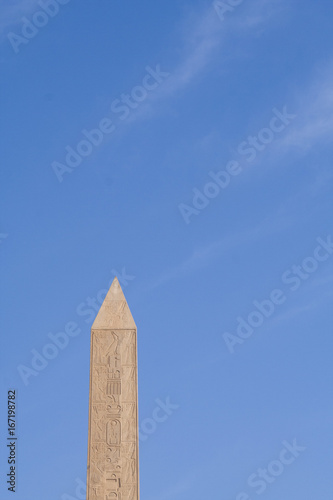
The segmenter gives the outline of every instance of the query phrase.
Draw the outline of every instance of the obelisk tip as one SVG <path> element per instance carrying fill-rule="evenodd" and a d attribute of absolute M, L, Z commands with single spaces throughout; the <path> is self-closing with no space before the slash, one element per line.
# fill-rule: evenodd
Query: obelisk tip
<path fill-rule="evenodd" d="M 136 329 L 136 326 L 124 295 L 121 286 L 117 277 L 115 277 L 106 296 L 98 313 L 92 326 L 92 329 Z"/>

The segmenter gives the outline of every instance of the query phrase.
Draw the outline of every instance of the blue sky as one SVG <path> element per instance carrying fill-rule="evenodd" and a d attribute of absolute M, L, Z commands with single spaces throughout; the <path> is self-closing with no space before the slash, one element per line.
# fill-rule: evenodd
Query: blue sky
<path fill-rule="evenodd" d="M 7 390 L 17 390 L 17 500 L 80 500 L 86 475 L 90 326 L 105 289 L 117 274 L 138 327 L 141 498 L 145 500 L 254 500 L 294 500 L 332 497 L 332 288 L 333 276 L 332 223 L 333 37 L 331 27 L 333 8 L 331 1 L 263 0 L 218 2 L 203 1 L 164 2 L 68 1 L 1 0 L 0 42 L 2 150 L 0 248 L 2 260 L 1 298 L 2 308 L 1 383 L 1 499 L 12 498 L 3 476 L 8 472 L 6 440 Z M 76 324 L 77 334 L 36 372 L 31 362 L 69 322 Z M 165 422 L 156 424 L 152 419 L 157 403 L 169 399 L 174 406 Z"/>

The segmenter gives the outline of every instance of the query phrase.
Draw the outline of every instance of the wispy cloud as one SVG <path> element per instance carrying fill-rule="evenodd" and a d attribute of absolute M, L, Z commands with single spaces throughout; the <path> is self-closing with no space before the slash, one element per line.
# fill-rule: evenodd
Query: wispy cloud
<path fill-rule="evenodd" d="M 180 41 L 177 43 L 181 46 L 177 51 L 179 61 L 173 68 L 161 63 L 163 69 L 169 72 L 170 76 L 160 89 L 152 95 L 142 106 L 132 113 L 130 118 L 126 124 L 132 123 L 140 119 L 150 118 L 156 109 L 156 103 L 172 96 L 189 86 L 197 76 L 203 72 L 203 71 L 212 60 L 214 53 L 221 45 L 224 34 L 222 28 L 221 23 L 211 7 L 200 15 L 193 11 L 188 14 L 188 17 L 179 33 Z"/>
<path fill-rule="evenodd" d="M 284 154 L 294 150 L 302 154 L 306 154 L 316 145 L 320 143 L 330 143 L 333 131 L 333 62 L 330 62 L 325 68 L 321 68 L 316 71 L 315 75 L 311 74 L 311 80 L 307 82 L 303 88 L 298 88 L 292 109 L 292 112 L 297 113 L 297 118 L 284 136 L 280 140 L 277 145 L 280 152 Z"/>
<path fill-rule="evenodd" d="M 269 29 L 272 20 L 286 2 L 274 0 L 253 0 L 250 6 L 236 10 L 223 23 L 218 17 L 212 4 L 203 11 L 191 10 L 184 22 L 179 34 L 178 51 L 179 59 L 173 68 L 164 67 L 171 74 L 168 79 L 154 95 L 130 117 L 129 123 L 141 118 L 151 117 L 156 102 L 171 97 L 184 90 L 206 71 L 216 63 L 220 66 L 222 61 L 228 61 L 235 57 L 239 57 L 241 42 L 234 51 L 232 41 L 234 36 L 242 38 L 245 52 L 247 35 L 255 33 L 257 35 Z M 227 49 L 222 53 L 221 48 Z"/>
<path fill-rule="evenodd" d="M 333 274 L 332 263 L 329 263 L 322 271 L 322 272 L 307 281 L 303 282 L 301 288 L 295 292 L 295 296 L 298 303 L 294 306 L 294 295 L 291 295 L 290 307 L 280 313 L 270 320 L 269 324 L 269 328 L 277 326 L 284 322 L 289 321 L 301 315 L 318 309 L 327 303 L 331 303 L 333 294 L 332 288 Z"/>
<path fill-rule="evenodd" d="M 184 27 L 183 36 L 182 59 L 173 71 L 173 77 L 169 81 L 164 91 L 171 94 L 187 86 L 213 62 L 218 49 L 224 47 L 235 36 L 240 36 L 244 39 L 255 32 L 257 35 L 269 29 L 270 23 L 286 3 L 275 0 L 253 0 L 250 5 L 243 4 L 229 14 L 222 23 L 212 5 L 204 12 L 191 14 Z M 224 60 L 239 56 L 239 47 L 234 51 L 230 45 L 224 56 Z M 219 52 L 218 63 L 222 60 Z"/>
<path fill-rule="evenodd" d="M 290 321 L 299 316 L 315 310 L 320 307 L 328 300 L 332 298 L 332 291 L 328 291 L 325 293 L 321 293 L 319 297 L 308 300 L 308 301 L 304 300 L 301 304 L 296 306 L 292 306 L 285 311 L 275 317 L 269 321 L 269 328 L 272 328 L 281 324 L 287 321 Z"/>
<path fill-rule="evenodd" d="M 288 157 L 294 160 L 295 157 L 304 157 L 315 148 L 330 146 L 333 130 L 333 53 L 332 60 L 325 67 L 321 67 L 309 72 L 308 80 L 303 84 L 298 86 L 285 100 L 288 113 L 297 116 L 286 129 L 283 134 L 277 135 L 272 143 L 262 152 L 258 155 L 252 164 L 267 170 L 267 164 L 280 167 L 284 164 L 289 166 Z M 315 167 L 318 171 L 315 183 L 307 187 L 309 196 L 314 195 L 332 181 L 333 173 L 331 168 L 325 170 L 324 166 Z M 254 131 L 250 124 L 249 132 L 252 136 Z M 253 116 L 256 121 L 257 116 Z"/>
<path fill-rule="evenodd" d="M 234 29 L 244 32 L 244 30 L 251 30 L 255 29 L 258 36 L 271 26 L 268 24 L 272 21 L 279 19 L 281 15 L 285 16 L 290 9 L 290 3 L 285 0 L 256 0 L 252 2 L 244 2 L 242 5 L 244 8 L 243 12 L 237 10 L 237 17 L 234 18 Z"/>
<path fill-rule="evenodd" d="M 222 28 L 221 24 L 215 13 L 210 9 L 197 19 L 193 19 L 193 14 L 190 18 L 182 36 L 181 60 L 172 72 L 172 76 L 164 90 L 164 94 L 172 94 L 187 86 L 192 82 L 194 78 L 202 72 L 212 60 L 215 51 L 222 43 L 225 33 Z"/>

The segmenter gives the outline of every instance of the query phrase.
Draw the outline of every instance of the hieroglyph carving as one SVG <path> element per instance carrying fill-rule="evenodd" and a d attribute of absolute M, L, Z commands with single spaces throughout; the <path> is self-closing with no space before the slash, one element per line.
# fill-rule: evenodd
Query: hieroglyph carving
<path fill-rule="evenodd" d="M 136 330 L 93 330 L 91 342 L 91 373 L 88 460 L 88 477 L 87 500 L 138 500 L 138 458 L 137 383 Z"/>

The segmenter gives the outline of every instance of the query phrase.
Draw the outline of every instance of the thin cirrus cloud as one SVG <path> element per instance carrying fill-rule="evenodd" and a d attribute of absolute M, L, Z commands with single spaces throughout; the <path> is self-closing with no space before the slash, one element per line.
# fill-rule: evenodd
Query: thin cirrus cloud
<path fill-rule="evenodd" d="M 333 132 L 333 60 L 325 66 L 310 70 L 308 79 L 303 85 L 298 85 L 294 94 L 286 95 L 285 104 L 288 113 L 295 117 L 281 135 L 274 137 L 274 141 L 255 159 L 256 170 L 260 165 L 267 170 L 267 165 L 277 165 L 280 169 L 283 164 L 288 165 L 288 158 L 294 161 L 294 154 L 298 157 L 304 157 L 316 147 L 320 154 L 321 148 L 330 145 Z M 316 179 L 316 183 L 311 189 L 321 188 L 322 181 L 331 180 L 332 176 L 331 170 L 325 172 L 321 169 L 321 178 Z"/>
<path fill-rule="evenodd" d="M 167 67 L 167 63 L 160 63 L 162 69 L 170 74 L 168 79 L 164 81 L 160 88 L 150 95 L 146 102 L 137 109 L 125 123 L 129 124 L 141 119 L 151 118 L 156 110 L 156 103 L 173 96 L 190 85 L 196 77 L 204 71 L 204 70 L 213 59 L 214 53 L 221 45 L 224 34 L 222 30 L 221 23 L 212 7 L 204 12 L 201 16 L 193 12 L 188 15 L 188 19 L 184 22 L 179 44 L 181 48 L 176 51 L 180 53 L 179 62 L 172 67 Z"/>
<path fill-rule="evenodd" d="M 282 152 L 286 153 L 292 149 L 296 149 L 303 155 L 308 153 L 311 148 L 320 143 L 324 144 L 326 141 L 331 140 L 333 129 L 333 63 L 331 62 L 323 69 L 318 70 L 313 78 L 303 89 L 299 89 L 298 93 L 299 97 L 295 99 L 294 109 L 290 110 L 297 113 L 297 118 L 279 142 L 279 147 Z"/>
<path fill-rule="evenodd" d="M 298 301 L 298 305 L 292 305 L 269 321 L 269 327 L 272 328 L 278 326 L 282 323 L 288 322 L 302 315 L 306 315 L 306 314 L 321 308 L 327 304 L 328 302 L 331 303 L 333 293 L 330 286 L 329 289 L 325 289 L 325 285 L 331 284 L 333 277 L 332 275 L 325 276 L 318 280 L 316 280 L 305 285 L 303 284 L 304 289 L 294 293 L 300 294 Z M 309 293 L 311 294 L 311 298 L 309 297 Z M 312 297 L 316 294 L 315 298 Z"/>
<path fill-rule="evenodd" d="M 244 42 L 244 50 L 246 50 L 246 37 L 255 32 L 257 35 L 269 29 L 272 22 L 278 19 L 281 9 L 286 6 L 284 1 L 268 0 L 255 0 L 249 5 L 241 4 L 232 11 L 227 13 L 223 22 L 218 16 L 213 4 L 203 13 L 191 14 L 184 28 L 182 55 L 182 60 L 173 72 L 173 76 L 164 88 L 165 93 L 172 94 L 188 85 L 212 63 L 216 60 L 221 63 L 221 54 L 216 51 L 228 43 L 233 36 L 241 36 Z M 235 52 L 230 45 L 223 57 L 227 60 L 238 56 L 241 51 L 240 46 Z"/>
<path fill-rule="evenodd" d="M 204 12 L 191 11 L 184 22 L 179 36 L 180 40 L 179 61 L 173 68 L 167 68 L 161 63 L 162 68 L 170 73 L 169 77 L 158 90 L 152 94 L 149 100 L 132 114 L 126 123 L 131 123 L 139 119 L 151 117 L 155 110 L 152 105 L 159 101 L 172 97 L 189 86 L 216 62 L 220 65 L 222 60 L 229 60 L 240 55 L 242 45 L 241 41 L 235 52 L 230 45 L 221 57 L 220 49 L 227 44 L 233 36 L 240 36 L 244 42 L 244 53 L 246 49 L 246 36 L 254 32 L 258 34 L 269 29 L 274 19 L 278 19 L 283 2 L 278 3 L 274 0 L 254 0 L 250 7 L 244 8 L 242 6 L 227 15 L 224 21 L 220 20 L 212 4 Z"/>

